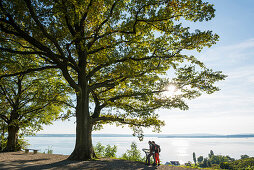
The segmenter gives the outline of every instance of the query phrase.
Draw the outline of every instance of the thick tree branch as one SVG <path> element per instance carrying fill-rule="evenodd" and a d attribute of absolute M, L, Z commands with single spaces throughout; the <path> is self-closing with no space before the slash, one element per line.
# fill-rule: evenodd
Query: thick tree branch
<path fill-rule="evenodd" d="M 46 66 L 44 67 L 36 68 L 32 69 L 28 69 L 24 71 L 19 72 L 11 74 L 0 75 L 0 80 L 4 77 L 10 77 L 14 76 L 27 74 L 33 72 L 40 71 L 48 69 L 56 68 L 60 68 L 57 66 Z"/>
<path fill-rule="evenodd" d="M 129 77 L 124 77 L 120 76 L 120 77 L 112 79 L 106 80 L 102 82 L 98 83 L 96 83 L 90 86 L 89 89 L 90 91 L 98 88 L 105 87 L 114 87 L 120 82 L 126 81 L 125 80 Z"/>
<path fill-rule="evenodd" d="M 76 35 L 76 32 L 70 22 L 69 13 L 68 15 L 67 7 L 65 3 L 67 2 L 65 1 L 63 1 L 63 7 L 65 11 L 65 13 L 64 18 L 67 26 L 69 30 L 73 37 Z M 59 3 L 58 0 L 57 3 Z"/>
<path fill-rule="evenodd" d="M 4 116 L 6 115 L 0 114 L 0 118 L 6 122 L 7 124 L 8 122 L 8 117 Z"/>
<path fill-rule="evenodd" d="M 106 45 L 102 47 L 98 48 L 88 52 L 88 54 L 93 54 L 98 52 L 102 50 L 109 49 L 107 48 L 112 48 L 122 43 L 127 43 L 130 41 L 126 41 L 122 40 L 124 41 L 120 41 L 110 45 Z"/>
<path fill-rule="evenodd" d="M 135 126 L 140 126 L 147 127 L 148 125 L 144 122 L 140 121 L 138 124 L 136 120 L 135 122 L 136 118 L 135 120 L 131 119 L 117 118 L 119 117 L 111 116 L 100 116 L 100 117 L 92 119 L 93 123 L 94 124 L 101 121 L 106 122 L 104 121 L 108 122 L 106 121 L 111 122 L 118 122 L 123 124 L 127 124 Z"/>
<path fill-rule="evenodd" d="M 94 91 L 92 91 L 92 95 L 94 100 L 95 106 L 94 111 L 92 117 L 93 118 L 98 118 L 100 114 L 100 112 L 102 108 L 101 109 L 99 99 L 97 95 Z"/>
<path fill-rule="evenodd" d="M 70 47 L 71 43 L 67 43 L 66 46 L 66 47 L 68 54 L 68 60 L 70 61 L 71 65 L 70 66 L 77 72 L 79 72 L 80 71 L 78 66 L 76 62 L 72 56 L 71 54 Z"/>
<path fill-rule="evenodd" d="M 80 91 L 80 88 L 77 84 L 72 78 L 70 75 L 66 66 L 61 66 L 62 73 L 66 80 L 70 85 L 73 89 L 75 89 L 76 92 Z"/>
<path fill-rule="evenodd" d="M 0 51 L 5 51 L 11 53 L 18 54 L 27 55 L 36 54 L 41 55 L 45 55 L 45 53 L 44 52 L 36 51 L 19 51 L 8 48 L 6 48 L 0 47 Z"/>
<path fill-rule="evenodd" d="M 92 118 L 93 122 L 104 121 L 111 121 L 124 122 L 124 119 L 123 118 L 113 117 L 114 116 L 110 117 L 102 116 L 100 117 L 98 117 L 93 119 Z"/>
<path fill-rule="evenodd" d="M 90 0 L 90 1 L 87 7 L 86 11 L 83 15 L 80 21 L 80 28 L 84 30 L 84 27 L 85 21 L 87 17 L 88 11 L 89 13 L 89 8 L 92 6 L 93 0 Z"/>
<path fill-rule="evenodd" d="M 128 97 L 135 97 L 145 95 L 153 94 L 158 93 L 164 92 L 167 90 L 159 90 L 157 91 L 153 91 L 149 93 L 147 92 L 143 93 L 145 92 L 141 93 L 143 92 L 137 92 L 129 94 L 124 94 L 113 97 L 107 100 L 113 102 L 116 100 Z"/>

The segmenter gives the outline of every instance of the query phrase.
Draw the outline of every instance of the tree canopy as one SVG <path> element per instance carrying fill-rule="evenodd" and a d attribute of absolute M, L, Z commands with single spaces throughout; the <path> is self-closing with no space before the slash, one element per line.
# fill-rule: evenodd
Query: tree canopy
<path fill-rule="evenodd" d="M 63 111 L 63 107 L 67 109 L 71 105 L 68 94 L 70 91 L 56 70 L 48 70 L 40 73 L 32 72 L 34 73 L 24 73 L 9 77 L 5 77 L 0 80 L 0 118 L 4 121 L 7 126 L 8 132 L 8 137 L 6 151 L 11 151 L 18 150 L 17 141 L 18 137 L 20 138 L 24 135 L 30 135 L 42 129 L 42 125 L 49 124 L 54 120 L 59 119 L 59 114 Z M 36 67 L 40 61 L 31 55 L 29 58 L 25 59 L 16 54 L 17 55 L 10 55 L 3 52 L 1 54 L 1 68 L 0 66 L 1 73 L 6 73 L 15 71 L 19 72 L 30 67 Z"/>
<path fill-rule="evenodd" d="M 0 6 L 1 11 L 0 16 L 1 43 L 0 50 L 8 53 L 19 54 L 26 58 L 30 54 L 34 54 L 44 61 L 38 68 L 31 69 L 28 71 L 38 71 L 50 66 L 60 69 L 63 76 L 71 87 L 75 90 L 77 102 L 76 110 L 77 128 L 77 137 L 75 149 L 70 158 L 75 159 L 85 159 L 90 158 L 92 151 L 90 138 L 91 128 L 99 128 L 102 123 L 117 122 L 121 124 L 129 124 L 133 129 L 135 133 L 141 134 L 140 126 L 148 127 L 154 126 L 157 131 L 164 122 L 159 120 L 155 110 L 159 108 L 173 108 L 188 109 L 185 100 L 200 96 L 202 92 L 212 93 L 220 89 L 213 84 L 217 81 L 222 80 L 226 77 L 219 71 L 214 71 L 206 67 L 203 63 L 193 56 L 185 55 L 185 50 L 195 50 L 200 51 L 205 47 L 209 47 L 218 41 L 218 35 L 208 31 L 195 30 L 193 33 L 190 28 L 183 25 L 181 21 L 186 20 L 196 22 L 207 21 L 215 17 L 213 5 L 201 0 L 81 0 L 56 0 L 52 1 L 40 0 L 35 1 L 25 0 L 16 0 L 10 1 L 2 0 Z M 172 96 L 161 95 L 170 83 L 178 89 L 179 94 Z M 172 72 L 175 76 L 171 78 L 165 78 L 168 72 Z M 23 50 L 12 48 L 9 44 L 15 44 Z M 5 74 L 0 77 L 6 77 L 10 75 Z M 86 138 L 86 142 L 79 142 Z M 110 109 L 118 109 L 113 111 Z"/>

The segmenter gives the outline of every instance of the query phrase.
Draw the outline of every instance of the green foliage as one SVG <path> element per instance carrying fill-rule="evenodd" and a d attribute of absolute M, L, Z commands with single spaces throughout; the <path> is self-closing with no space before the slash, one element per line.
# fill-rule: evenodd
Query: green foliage
<path fill-rule="evenodd" d="M 202 157 L 204 156 L 199 156 L 197 159 L 198 163 L 201 164 L 202 163 L 204 158 Z"/>
<path fill-rule="evenodd" d="M 193 152 L 193 160 L 195 164 L 195 166 L 197 161 L 195 152 Z"/>
<path fill-rule="evenodd" d="M 249 156 L 247 155 L 241 155 L 241 159 L 249 158 Z"/>
<path fill-rule="evenodd" d="M 80 93 L 85 94 L 84 98 L 89 100 L 94 107 L 90 114 L 87 108 L 83 115 L 90 116 L 95 129 L 100 129 L 103 124 L 115 122 L 119 125 L 127 124 L 134 130 L 134 134 L 142 137 L 142 127 L 153 127 L 155 131 L 159 132 L 164 123 L 154 111 L 160 108 L 178 108 L 184 110 L 188 109 L 185 99 L 193 99 L 204 93 L 210 94 L 220 89 L 214 85 L 216 81 L 225 80 L 225 75 L 207 68 L 203 63 L 193 56 L 188 56 L 182 53 L 186 50 L 195 50 L 200 51 L 206 47 L 210 47 L 218 41 L 218 35 L 208 30 L 195 30 L 193 33 L 189 27 L 185 27 L 180 23 L 185 20 L 194 22 L 211 20 L 215 15 L 213 5 L 201 0 L 164 1 L 152 0 L 126 1 L 101 1 L 97 0 L 93 1 L 86 0 L 80 1 L 69 0 L 63 1 L 51 1 L 39 0 L 35 1 L 1 0 L 1 19 L 0 50 L 4 56 L 10 54 L 19 54 L 23 61 L 31 58 L 33 64 L 37 63 L 40 68 L 44 66 L 53 66 L 61 70 L 61 74 L 76 93 L 77 99 Z M 180 93 L 179 95 L 163 96 L 162 94 L 169 84 L 174 84 Z M 176 75 L 171 80 L 164 78 L 168 71 Z M 106 113 L 105 109 L 120 109 L 121 113 L 113 112 Z M 2 72 L 0 76 L 15 73 L 15 69 L 11 72 Z M 36 67 L 27 67 L 31 64 L 27 62 L 23 65 L 32 70 Z M 54 76 L 49 75 L 49 79 L 54 83 Z M 51 104 L 53 111 L 59 110 Z M 34 58 L 40 58 L 39 62 Z M 83 103 L 77 106 L 86 105 Z M 20 62 L 15 59 L 15 63 Z M 12 61 L 7 63 L 11 65 Z"/>
<path fill-rule="evenodd" d="M 126 160 L 137 161 L 143 162 L 145 161 L 145 157 L 142 158 L 141 155 L 141 151 L 137 149 L 137 146 L 135 142 L 132 142 L 131 147 L 131 149 L 126 151 L 127 152 L 123 154 L 122 157 L 122 158 Z"/>
<path fill-rule="evenodd" d="M 229 162 L 233 159 L 228 156 L 218 155 L 214 155 L 208 160 L 210 160 L 212 164 L 220 164 L 222 162 Z"/>
<path fill-rule="evenodd" d="M 251 170 L 251 169 L 253 170 L 254 168 L 254 157 L 249 157 L 251 158 L 246 158 L 238 160 L 235 161 L 230 164 L 233 166 L 233 169 L 244 169 L 248 170 L 247 169 Z"/>
<path fill-rule="evenodd" d="M 53 154 L 53 151 L 52 146 L 48 146 L 48 149 L 45 149 L 47 150 L 42 153 L 47 154 L 45 153 L 49 154 Z"/>
<path fill-rule="evenodd" d="M 238 169 L 253 170 L 254 168 L 254 157 L 249 157 L 251 158 L 245 158 L 238 160 L 236 160 L 232 162 L 221 162 L 220 164 L 220 168 L 225 169 Z"/>
<path fill-rule="evenodd" d="M 1 136 L 0 141 L 0 151 L 1 151 L 6 147 L 7 143 L 7 138 L 3 136 Z"/>
<path fill-rule="evenodd" d="M 99 142 L 95 145 L 97 146 L 92 147 L 94 148 L 94 151 L 97 157 L 101 157 L 105 155 L 105 146 L 104 146 Z"/>
<path fill-rule="evenodd" d="M 233 169 L 233 168 L 229 162 L 221 162 L 219 165 L 221 169 Z"/>
<path fill-rule="evenodd" d="M 19 150 L 27 148 L 27 146 L 31 145 L 26 141 L 28 140 L 26 140 L 21 136 L 20 135 L 16 142 L 16 146 L 14 146 L 18 149 L 16 150 Z M 0 151 L 4 150 L 6 148 L 7 144 L 7 137 L 5 137 L 1 136 L 0 141 Z"/>
<path fill-rule="evenodd" d="M 110 145 L 107 145 L 105 149 L 105 151 L 104 156 L 107 157 L 111 158 L 116 157 L 117 147 L 116 145 L 115 147 L 115 145 L 111 147 Z"/>
<path fill-rule="evenodd" d="M 27 148 L 30 144 L 29 144 L 27 140 L 26 140 L 21 136 L 20 135 L 17 141 L 17 147 L 21 148 L 19 150 Z"/>
<path fill-rule="evenodd" d="M 211 167 L 211 162 L 207 159 L 209 158 L 204 158 L 203 162 L 198 165 L 203 168 Z"/>
<path fill-rule="evenodd" d="M 97 146 L 92 147 L 94 148 L 94 151 L 97 157 L 105 157 L 112 158 L 116 157 L 117 148 L 118 147 L 114 145 L 114 146 L 107 145 L 106 147 L 104 146 L 99 142 L 95 145 Z"/>
<path fill-rule="evenodd" d="M 241 159 L 237 160 L 234 159 L 229 156 L 217 155 L 214 154 L 211 150 L 208 156 L 210 157 L 206 158 L 203 158 L 203 156 L 199 156 L 198 159 L 198 166 L 203 168 L 207 168 L 210 167 L 213 169 L 219 169 L 217 168 L 226 169 L 254 169 L 254 158 L 247 155 L 243 155 L 242 154 Z"/>
<path fill-rule="evenodd" d="M 213 155 L 214 157 L 214 153 L 211 149 L 209 155 L 208 153 L 208 157 L 210 160 Z"/>
<path fill-rule="evenodd" d="M 0 65 L 0 75 L 16 72 L 23 72 L 22 74 L 14 75 L 10 77 L 4 77 L 0 78 L 0 119 L 5 122 L 5 128 L 7 129 L 13 127 L 17 130 L 7 132 L 12 133 L 16 133 L 20 139 L 24 135 L 32 135 L 42 129 L 42 125 L 46 125 L 51 124 L 51 122 L 59 118 L 60 113 L 65 109 L 72 105 L 69 99 L 70 89 L 62 79 L 58 71 L 56 70 L 46 70 L 40 73 L 34 72 L 24 72 L 24 70 L 39 67 L 43 61 L 32 54 L 30 57 L 24 58 L 17 54 L 9 55 L 11 54 L 0 53 L 0 59 L 2 63 Z M 14 148 L 21 148 L 22 144 L 15 142 L 18 146 Z M 15 135 L 7 134 L 11 137 Z M 21 47 L 15 47 L 18 49 Z"/>

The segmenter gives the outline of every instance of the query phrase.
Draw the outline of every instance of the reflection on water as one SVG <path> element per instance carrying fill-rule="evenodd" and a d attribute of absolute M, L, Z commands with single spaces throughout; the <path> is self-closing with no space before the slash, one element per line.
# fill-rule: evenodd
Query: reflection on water
<path fill-rule="evenodd" d="M 190 145 L 189 141 L 182 139 L 173 139 L 171 142 L 172 146 L 175 148 L 176 154 L 176 155 L 180 157 L 184 157 L 188 156 L 188 155 L 187 151 Z"/>
<path fill-rule="evenodd" d="M 148 148 L 148 140 L 154 141 L 159 144 L 161 148 L 160 159 L 163 163 L 174 160 L 184 163 L 192 160 L 192 153 L 195 152 L 197 157 L 201 155 L 207 157 L 210 150 L 213 150 L 215 154 L 228 155 L 234 158 L 239 159 L 241 155 L 246 154 L 250 156 L 254 156 L 254 138 L 203 138 L 166 138 L 146 137 L 141 143 L 137 138 L 133 137 L 93 137 L 93 141 L 94 145 L 100 141 L 103 145 L 117 145 L 117 156 L 122 156 L 122 154 L 126 152 L 127 149 L 130 149 L 131 142 L 136 142 L 139 149 Z M 28 147 L 40 149 L 41 153 L 45 151 L 49 148 L 53 149 L 53 153 L 58 154 L 62 154 L 69 155 L 73 151 L 75 143 L 75 137 L 25 137 L 31 145 Z M 144 152 L 141 153 L 145 156 Z"/>

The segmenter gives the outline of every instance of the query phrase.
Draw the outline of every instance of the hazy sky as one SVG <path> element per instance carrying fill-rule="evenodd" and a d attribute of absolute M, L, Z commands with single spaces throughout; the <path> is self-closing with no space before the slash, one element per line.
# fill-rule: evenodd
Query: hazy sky
<path fill-rule="evenodd" d="M 215 5 L 216 15 L 212 21 L 199 23 L 191 23 L 189 26 L 194 29 L 211 30 L 220 36 L 220 40 L 216 45 L 197 54 L 199 59 L 205 63 L 206 65 L 214 70 L 220 70 L 228 76 L 225 81 L 216 83 L 222 90 L 211 95 L 204 95 L 188 102 L 190 109 L 186 111 L 181 111 L 177 109 L 169 110 L 159 110 L 160 119 L 165 121 L 166 125 L 162 129 L 161 133 L 170 134 L 202 133 L 221 134 L 254 133 L 254 26 L 253 22 L 254 16 L 254 0 L 209 0 Z M 45 126 L 43 131 L 38 133 L 75 133 L 74 117 L 72 120 L 63 122 L 59 121 L 50 126 Z M 113 133 L 120 134 L 124 133 L 129 134 L 133 133 L 127 127 L 123 128 L 112 126 L 105 126 L 104 129 L 94 133 Z M 144 133 L 152 133 L 151 129 L 147 129 Z"/>

